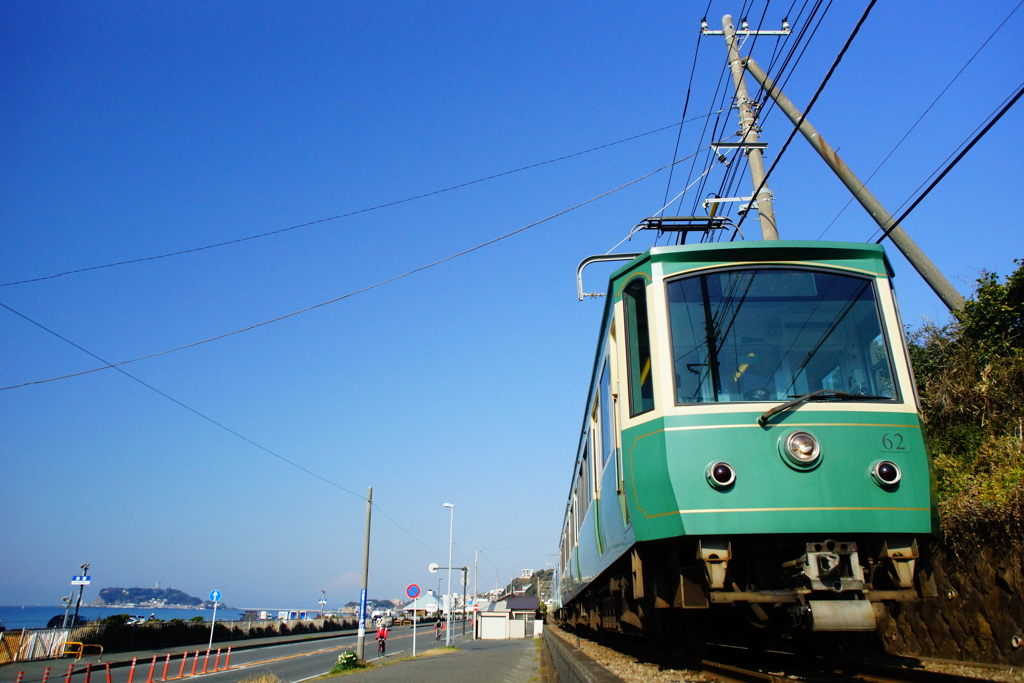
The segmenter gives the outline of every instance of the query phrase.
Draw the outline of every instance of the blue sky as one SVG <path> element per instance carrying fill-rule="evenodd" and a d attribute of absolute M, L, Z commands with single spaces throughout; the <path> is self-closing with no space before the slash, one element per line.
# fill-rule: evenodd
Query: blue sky
<path fill-rule="evenodd" d="M 322 588 L 335 606 L 358 594 L 366 486 L 375 487 L 370 596 L 398 597 L 409 582 L 438 587 L 425 566 L 447 561 L 448 512 L 441 503 L 455 502 L 455 564 L 470 563 L 480 547 L 480 585 L 490 587 L 555 552 L 588 381 L 601 304 L 575 301 L 573 274 L 580 258 L 612 249 L 635 222 L 661 209 L 669 177 L 663 173 L 502 242 L 371 291 L 250 332 L 125 367 L 126 371 L 244 436 L 355 493 L 351 495 L 273 457 L 112 370 L 0 392 L 0 604 L 56 604 L 81 561 L 93 563 L 88 600 L 103 586 L 172 586 L 200 596 L 217 587 L 231 605 L 315 607 Z M 478 3 L 6 3 L 0 9 L 0 281 L 9 282 L 227 241 L 392 202 L 649 132 L 680 121 L 705 4 L 679 2 L 485 5 Z M 621 185 L 673 161 L 675 128 L 576 157 L 412 202 L 217 249 L 0 288 L 1 302 L 107 360 L 121 361 L 198 341 L 337 297 L 510 232 Z M 960 2 L 878 3 L 809 118 L 856 172 L 866 178 L 1018 2 L 991 0 L 965 9 Z M 1008 274 L 1021 253 L 1019 222 L 1002 216 L 1024 189 L 1005 142 L 1024 121 L 1020 108 L 1008 113 L 903 225 L 965 295 L 982 269 Z M 871 189 L 892 213 L 1024 79 L 1024 12 L 1016 13 L 870 182 Z M 845 189 L 798 137 L 769 180 L 783 239 L 816 239 L 849 200 Z M 8 386 L 97 367 L 97 360 L 0 308 L 0 385 Z M 867 3 L 833 3 L 784 88 L 804 108 Z M 723 40 L 700 39 L 687 117 L 708 116 L 724 61 Z M 941 304 L 890 245 L 905 322 L 947 319 Z M 825 239 L 867 241 L 875 224 L 854 204 L 827 231 Z M 763 123 L 770 164 L 792 128 L 776 110 Z M 777 29 L 791 2 L 748 5 L 749 21 Z M 698 150 L 704 118 L 684 125 L 679 156 Z M 705 14 L 713 29 L 743 6 L 714 0 Z M 761 38 L 752 55 L 767 64 L 777 41 Z M 669 196 L 682 190 L 689 163 L 679 165 Z M 643 250 L 652 240 L 643 234 L 622 250 Z M 709 192 L 724 176 L 721 165 L 710 172 Z M 601 289 L 596 268 L 588 273 L 588 289 Z"/>

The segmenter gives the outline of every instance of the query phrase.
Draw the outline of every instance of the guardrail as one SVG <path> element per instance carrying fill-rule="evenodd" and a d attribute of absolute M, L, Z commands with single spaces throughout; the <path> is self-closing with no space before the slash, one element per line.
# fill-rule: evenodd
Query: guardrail
<path fill-rule="evenodd" d="M 65 641 L 59 647 L 56 657 L 58 658 L 69 655 L 75 655 L 77 660 L 81 660 L 87 648 L 97 648 L 99 655 L 99 661 L 102 661 L 103 650 L 103 646 L 98 644 L 90 644 L 74 641 Z M 69 649 L 69 646 L 78 646 Z"/>

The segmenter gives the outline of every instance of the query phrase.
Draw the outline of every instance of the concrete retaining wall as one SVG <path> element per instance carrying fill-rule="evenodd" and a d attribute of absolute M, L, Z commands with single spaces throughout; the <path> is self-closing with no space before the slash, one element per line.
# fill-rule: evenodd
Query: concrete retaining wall
<path fill-rule="evenodd" d="M 549 653 L 551 665 L 556 674 L 556 683 L 624 683 L 623 679 L 616 676 L 568 643 L 552 633 L 550 627 L 543 630 L 543 639 Z"/>

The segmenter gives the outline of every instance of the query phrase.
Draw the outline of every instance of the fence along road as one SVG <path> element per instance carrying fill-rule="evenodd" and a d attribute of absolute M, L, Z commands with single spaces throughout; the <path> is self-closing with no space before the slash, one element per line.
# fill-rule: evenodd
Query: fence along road
<path fill-rule="evenodd" d="M 283 683 L 294 683 L 329 672 L 343 650 L 355 648 L 356 634 L 307 641 L 298 641 L 232 651 L 230 669 L 201 675 L 205 651 L 203 647 L 195 676 L 190 676 L 195 649 L 190 650 L 183 679 L 178 679 L 182 656 L 180 649 L 172 655 L 166 681 L 176 681 L 194 678 L 213 683 L 233 683 L 254 674 L 268 671 L 277 675 Z M 147 683 L 152 668 L 152 683 L 161 683 L 167 650 L 132 653 L 110 653 L 103 660 L 111 663 L 111 683 L 128 683 L 130 668 L 121 664 L 138 655 L 133 683 Z M 51 667 L 49 683 L 66 683 L 65 675 L 73 659 L 63 659 L 21 662 L 0 666 L 0 683 L 16 683 L 19 672 L 24 671 L 23 683 L 41 683 L 45 667 Z M 411 655 L 412 646 L 412 627 L 393 627 L 387 643 L 387 657 Z M 92 662 L 91 683 L 106 683 L 105 664 L 96 664 L 96 657 L 89 656 L 76 663 L 70 683 L 85 683 L 85 666 Z M 417 653 L 443 645 L 443 641 L 435 642 L 432 631 L 420 627 L 417 632 Z M 370 661 L 376 660 L 376 643 L 368 639 L 365 653 Z M 461 628 L 452 634 L 459 642 L 472 637 L 471 631 L 462 637 Z M 212 671 L 217 643 L 211 653 L 208 667 Z M 228 643 L 223 645 L 220 665 L 223 666 Z M 152 658 L 157 655 L 156 666 L 152 667 Z"/>

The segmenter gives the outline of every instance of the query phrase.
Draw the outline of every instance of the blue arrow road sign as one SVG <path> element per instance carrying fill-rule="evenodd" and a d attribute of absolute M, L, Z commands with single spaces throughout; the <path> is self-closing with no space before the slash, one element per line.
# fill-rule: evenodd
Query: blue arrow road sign
<path fill-rule="evenodd" d="M 212 590 L 209 595 L 209 599 L 214 602 L 220 602 L 221 592 L 217 590 Z"/>

